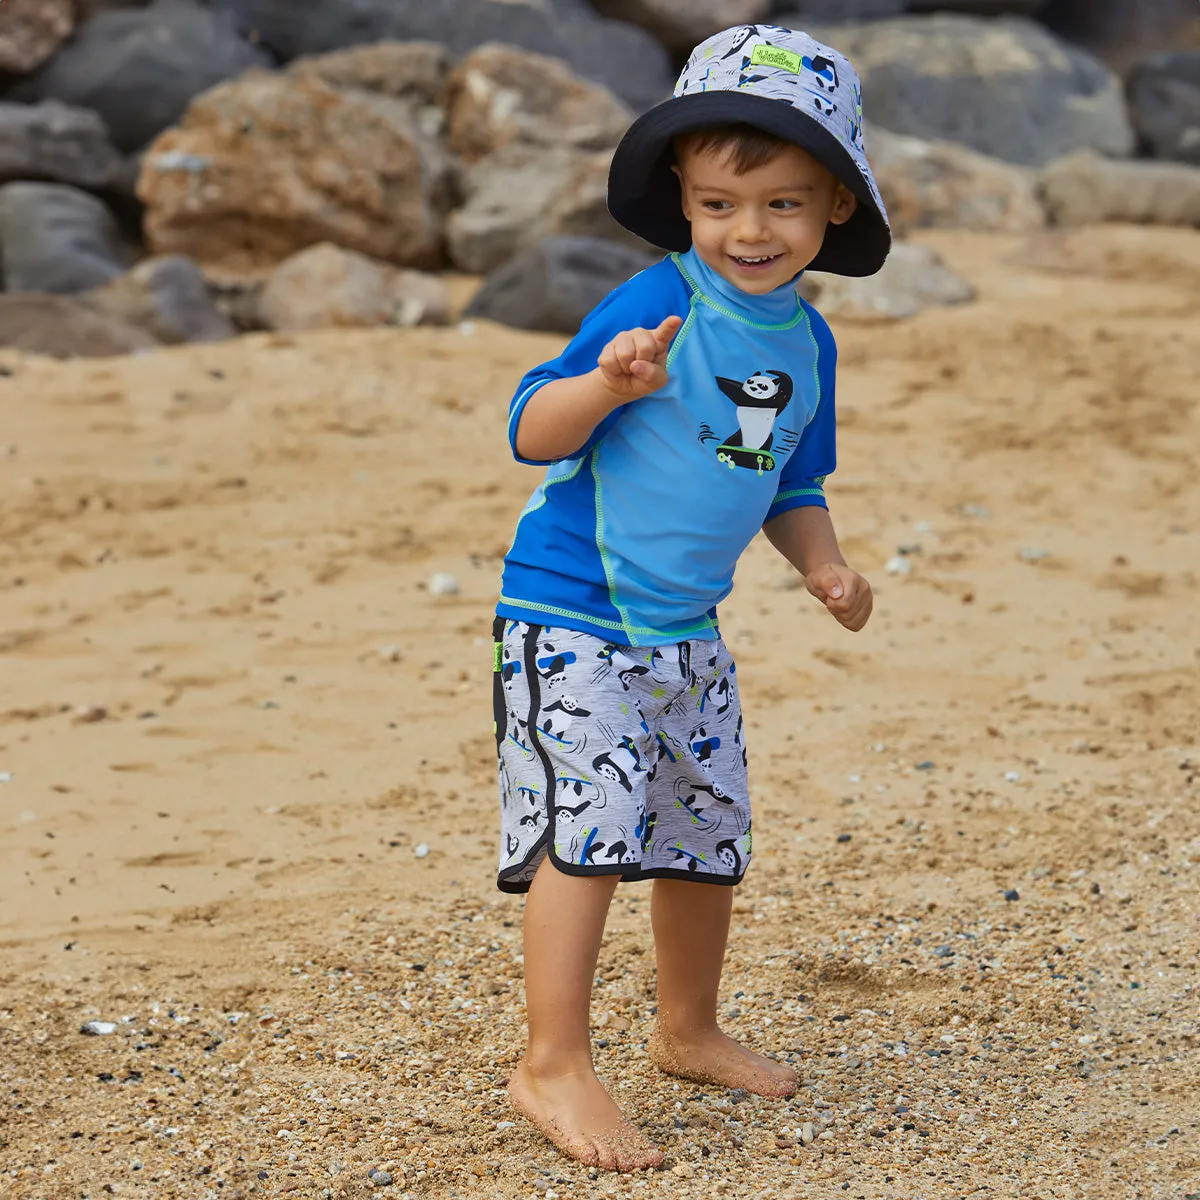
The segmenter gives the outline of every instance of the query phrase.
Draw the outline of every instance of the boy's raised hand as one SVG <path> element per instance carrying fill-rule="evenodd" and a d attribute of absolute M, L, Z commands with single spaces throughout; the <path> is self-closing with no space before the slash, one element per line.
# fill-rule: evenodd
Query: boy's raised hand
<path fill-rule="evenodd" d="M 847 566 L 830 562 L 814 569 L 806 577 L 807 590 L 816 598 L 821 601 L 842 625 L 852 631 L 857 632 L 865 626 L 873 607 L 873 598 L 870 585 L 866 579 Z"/>
<path fill-rule="evenodd" d="M 683 319 L 677 316 L 669 316 L 655 330 L 637 328 L 620 333 L 605 346 L 598 359 L 598 366 L 604 385 L 622 404 L 645 396 L 662 388 L 668 381 L 666 362 L 672 340 L 683 324 Z"/>

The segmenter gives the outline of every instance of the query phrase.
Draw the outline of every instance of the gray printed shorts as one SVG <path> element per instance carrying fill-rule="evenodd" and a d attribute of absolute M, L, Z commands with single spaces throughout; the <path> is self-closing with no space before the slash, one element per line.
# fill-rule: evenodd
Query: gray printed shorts
<path fill-rule="evenodd" d="M 662 876 L 731 886 L 742 879 L 752 851 L 744 728 L 733 659 L 722 640 L 693 640 L 665 646 L 632 648 L 582 632 L 498 618 L 495 627 L 496 657 L 494 703 L 502 829 L 497 884 L 505 892 L 525 892 L 546 854 L 560 871 L 573 875 L 616 874 L 628 881 Z"/>

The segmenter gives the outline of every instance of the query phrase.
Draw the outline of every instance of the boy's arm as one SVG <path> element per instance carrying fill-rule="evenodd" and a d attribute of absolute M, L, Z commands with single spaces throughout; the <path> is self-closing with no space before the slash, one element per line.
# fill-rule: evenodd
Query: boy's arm
<path fill-rule="evenodd" d="M 827 508 L 811 505 L 789 509 L 764 524 L 763 529 L 771 543 L 804 577 L 809 592 L 824 604 L 842 625 L 854 632 L 862 629 L 871 614 L 873 599 L 869 582 L 847 565 L 839 547 L 830 515 Z"/>
<path fill-rule="evenodd" d="M 522 459 L 547 462 L 571 455 L 584 446 L 598 425 L 618 407 L 663 388 L 667 381 L 666 361 L 672 339 L 683 323 L 680 317 L 670 316 L 654 330 L 638 328 L 621 332 L 600 352 L 595 369 L 583 374 L 549 381 L 537 389 L 524 405 L 515 434 L 515 449 Z"/>

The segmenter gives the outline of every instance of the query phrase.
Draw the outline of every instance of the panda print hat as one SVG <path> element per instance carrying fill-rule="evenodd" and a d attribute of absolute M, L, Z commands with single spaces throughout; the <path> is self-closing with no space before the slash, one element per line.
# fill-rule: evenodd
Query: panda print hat
<path fill-rule="evenodd" d="M 847 58 L 801 32 L 770 24 L 739 26 L 710 37 L 693 51 L 670 98 L 643 114 L 629 127 L 614 155 L 609 173 L 608 206 L 616 221 L 648 242 L 668 250 L 685 251 L 691 246 L 690 226 L 683 214 L 679 181 L 671 169 L 674 159 L 673 138 L 686 132 L 733 124 L 749 124 L 805 149 L 853 193 L 859 202 L 854 214 L 842 225 L 830 225 L 811 270 L 863 277 L 878 272 L 890 250 L 891 234 L 887 215 L 864 150 L 860 79 Z"/>

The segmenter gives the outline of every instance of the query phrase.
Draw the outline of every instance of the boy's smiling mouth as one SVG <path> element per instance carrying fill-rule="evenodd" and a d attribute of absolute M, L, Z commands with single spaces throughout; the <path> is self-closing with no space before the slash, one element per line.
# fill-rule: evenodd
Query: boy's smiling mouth
<path fill-rule="evenodd" d="M 771 255 L 747 256 L 730 255 L 732 261 L 744 269 L 761 269 L 771 265 L 782 257 L 780 253 Z"/>

